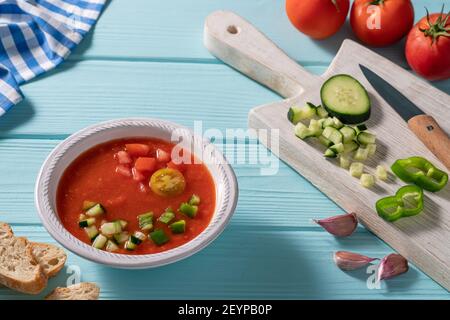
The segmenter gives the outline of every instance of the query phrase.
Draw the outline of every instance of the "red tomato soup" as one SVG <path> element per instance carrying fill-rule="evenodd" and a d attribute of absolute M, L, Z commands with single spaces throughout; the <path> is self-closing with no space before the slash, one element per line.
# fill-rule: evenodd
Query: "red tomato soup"
<path fill-rule="evenodd" d="M 152 138 L 128 138 L 108 142 L 98 145 L 81 154 L 65 171 L 59 183 L 57 194 L 57 208 L 58 214 L 65 228 L 78 239 L 97 248 L 117 253 L 128 254 L 151 254 L 169 250 L 187 243 L 201 233 L 209 224 L 215 208 L 215 185 L 210 173 L 204 164 L 186 164 L 176 165 L 171 160 L 172 143 Z"/>

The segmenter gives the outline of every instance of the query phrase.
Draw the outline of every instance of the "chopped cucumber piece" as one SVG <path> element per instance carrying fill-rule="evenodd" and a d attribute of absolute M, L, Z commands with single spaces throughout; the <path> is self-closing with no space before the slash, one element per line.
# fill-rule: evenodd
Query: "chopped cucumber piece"
<path fill-rule="evenodd" d="M 366 131 L 368 129 L 366 125 L 364 124 L 360 124 L 356 126 L 356 129 L 357 133 L 364 131 Z"/>
<path fill-rule="evenodd" d="M 89 210 L 91 208 L 97 204 L 97 202 L 89 201 L 85 200 L 87 201 L 83 201 L 82 210 L 85 211 Z"/>
<path fill-rule="evenodd" d="M 77 221 L 81 221 L 87 219 L 87 216 L 84 214 L 80 214 L 79 216 L 79 220 Z"/>
<path fill-rule="evenodd" d="M 141 243 L 146 239 L 146 235 L 143 233 L 139 231 L 136 231 L 130 236 L 129 241 L 137 245 L 139 245 Z"/>
<path fill-rule="evenodd" d="M 376 168 L 376 175 L 378 179 L 384 181 L 388 180 L 388 173 L 385 167 L 381 165 L 378 165 Z"/>
<path fill-rule="evenodd" d="M 371 156 L 375 155 L 377 149 L 377 145 L 375 144 L 367 144 L 366 147 L 368 150 L 368 155 Z"/>
<path fill-rule="evenodd" d="M 92 217 L 98 216 L 105 213 L 106 211 L 104 207 L 100 204 L 98 203 L 96 204 L 86 211 L 86 215 Z"/>
<path fill-rule="evenodd" d="M 358 162 L 352 162 L 349 169 L 350 173 L 353 177 L 360 178 L 363 173 L 364 167 L 364 166 L 362 163 Z"/>
<path fill-rule="evenodd" d="M 358 149 L 359 148 L 359 144 L 358 143 L 354 141 L 351 141 L 347 143 L 344 143 L 344 153 L 349 153 L 354 151 Z"/>
<path fill-rule="evenodd" d="M 351 162 L 349 157 L 345 155 L 341 155 L 339 161 L 340 159 L 340 167 L 345 169 L 349 169 Z"/>
<path fill-rule="evenodd" d="M 113 236 L 113 235 L 121 232 L 122 231 L 122 227 L 120 222 L 118 221 L 114 221 L 116 222 L 108 222 L 101 225 L 100 230 L 103 235 L 108 236 Z"/>
<path fill-rule="evenodd" d="M 311 134 L 317 137 L 321 135 L 323 130 L 321 125 L 319 121 L 318 120 L 312 119 L 310 121 L 308 129 L 310 133 Z"/>
<path fill-rule="evenodd" d="M 370 188 L 374 186 L 375 184 L 375 180 L 373 175 L 369 174 L 362 174 L 360 178 L 360 182 L 362 186 L 366 188 Z"/>
<path fill-rule="evenodd" d="M 125 243 L 128 240 L 129 236 L 128 232 L 125 231 L 114 235 L 113 237 L 115 241 L 119 244 Z"/>
<path fill-rule="evenodd" d="M 88 227 L 94 224 L 96 220 L 95 218 L 89 218 L 87 219 L 86 219 L 79 221 L 79 227 L 82 228 Z"/>
<path fill-rule="evenodd" d="M 188 202 L 191 205 L 199 205 L 200 203 L 200 197 L 198 195 L 194 194 L 190 197 L 190 198 Z M 171 210 L 165 210 L 168 211 L 173 211 Z"/>
<path fill-rule="evenodd" d="M 139 228 L 144 231 L 148 231 L 152 229 L 153 229 L 153 212 L 150 212 L 139 215 L 138 218 Z"/>
<path fill-rule="evenodd" d="M 330 147 L 331 150 L 337 154 L 342 153 L 343 153 L 344 149 L 344 145 L 343 143 L 340 143 L 336 144 Z"/>
<path fill-rule="evenodd" d="M 101 234 L 99 234 L 95 239 L 92 244 L 93 247 L 99 249 L 103 249 L 105 246 L 108 239 L 107 237 Z"/>
<path fill-rule="evenodd" d="M 185 220 L 179 220 L 169 225 L 170 230 L 171 228 L 172 233 L 177 234 L 183 233 L 185 232 L 185 228 L 186 224 Z"/>
<path fill-rule="evenodd" d="M 354 160 L 361 161 L 366 161 L 369 155 L 369 150 L 366 148 L 360 146 L 357 150 L 354 156 Z"/>
<path fill-rule="evenodd" d="M 318 137 L 320 143 L 326 147 L 328 148 L 329 147 L 333 145 L 333 142 L 330 140 L 326 138 L 322 135 Z"/>
<path fill-rule="evenodd" d="M 296 124 L 305 119 L 309 119 L 313 118 L 316 114 L 316 107 L 311 103 L 307 102 L 305 106 L 301 107 L 294 106 L 289 109 L 288 114 L 288 120 L 294 124 Z"/>
<path fill-rule="evenodd" d="M 335 127 L 337 129 L 341 129 L 344 125 L 338 118 L 334 117 L 333 118 L 333 123 L 334 123 L 333 127 Z"/>
<path fill-rule="evenodd" d="M 194 218 L 196 215 L 198 210 L 198 206 L 187 204 L 189 203 L 181 203 L 179 210 L 182 213 L 187 216 L 191 218 Z"/>
<path fill-rule="evenodd" d="M 334 119 L 331 117 L 326 118 L 323 122 L 322 125 L 322 126 L 325 130 L 326 127 L 334 127 L 335 125 Z"/>
<path fill-rule="evenodd" d="M 345 126 L 340 129 L 340 131 L 343 136 L 343 142 L 346 143 L 352 142 L 356 137 L 356 133 L 355 129 L 349 126 Z"/>
<path fill-rule="evenodd" d="M 335 158 L 337 157 L 337 153 L 336 153 L 330 148 L 329 148 L 325 151 L 324 155 L 325 157 L 330 158 Z"/>
<path fill-rule="evenodd" d="M 160 217 L 157 219 L 162 223 L 167 224 L 172 220 L 175 218 L 175 213 L 171 211 L 167 211 L 163 213 L 162 213 Z"/>
<path fill-rule="evenodd" d="M 300 122 L 298 123 L 297 123 L 294 129 L 295 133 L 295 135 L 299 138 L 303 140 L 307 138 L 315 136 L 313 135 L 315 134 L 311 132 L 307 126 Z"/>
<path fill-rule="evenodd" d="M 109 252 L 114 252 L 118 250 L 119 250 L 119 248 L 113 241 L 109 240 L 108 240 L 106 244 L 106 246 L 105 250 Z"/>
<path fill-rule="evenodd" d="M 376 136 L 370 133 L 363 131 L 365 132 L 359 132 L 357 136 L 357 141 L 361 144 L 367 145 L 370 144 L 374 144 L 376 141 Z"/>
<path fill-rule="evenodd" d="M 322 104 L 331 115 L 336 117 L 346 124 L 357 124 L 366 121 L 370 116 L 371 106 L 371 102 L 368 94 L 364 87 L 356 79 L 349 75 L 343 74 L 332 76 L 324 83 L 321 89 L 321 96 Z"/>
<path fill-rule="evenodd" d="M 129 251 L 132 251 L 136 249 L 137 247 L 137 245 L 129 240 L 127 240 L 124 245 L 124 248 Z"/>
<path fill-rule="evenodd" d="M 150 233 L 150 237 L 153 242 L 157 245 L 159 246 L 164 244 L 168 242 L 169 240 L 168 236 L 165 233 L 162 229 L 156 229 L 156 230 Z"/>
<path fill-rule="evenodd" d="M 316 113 L 318 117 L 322 119 L 327 118 L 329 114 L 328 113 L 324 107 L 320 105 L 316 108 Z"/>
<path fill-rule="evenodd" d="M 341 143 L 343 138 L 342 134 L 340 131 L 335 128 L 331 127 L 326 127 L 323 132 L 322 135 L 326 138 L 330 140 L 335 144 Z"/>
<path fill-rule="evenodd" d="M 90 225 L 92 226 L 87 227 L 84 229 L 86 233 L 91 241 L 95 239 L 97 237 L 99 233 L 97 227 L 94 225 Z"/>

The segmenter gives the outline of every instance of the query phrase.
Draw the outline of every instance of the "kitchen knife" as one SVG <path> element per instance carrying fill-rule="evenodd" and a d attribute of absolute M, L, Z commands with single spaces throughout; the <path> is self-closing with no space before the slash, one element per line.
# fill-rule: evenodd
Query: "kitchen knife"
<path fill-rule="evenodd" d="M 441 128 L 433 117 L 425 114 L 422 110 L 386 81 L 365 66 L 360 65 L 361 70 L 371 85 L 390 106 L 407 122 L 409 128 L 425 145 L 450 171 L 450 139 L 446 132 Z"/>

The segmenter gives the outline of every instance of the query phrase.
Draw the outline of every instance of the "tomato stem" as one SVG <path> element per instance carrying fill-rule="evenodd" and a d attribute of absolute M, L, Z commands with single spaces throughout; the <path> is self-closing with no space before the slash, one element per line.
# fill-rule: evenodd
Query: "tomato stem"
<path fill-rule="evenodd" d="M 386 0 L 375 0 L 369 3 L 372 5 L 380 5 L 384 4 L 384 1 Z"/>
<path fill-rule="evenodd" d="M 420 28 L 419 30 L 424 33 L 425 37 L 431 37 L 432 39 L 432 44 L 436 42 L 440 36 L 449 37 L 450 37 L 450 27 L 447 27 L 447 23 L 450 17 L 450 12 L 448 13 L 444 16 L 444 4 L 443 6 L 440 15 L 433 24 L 432 22 L 431 24 L 429 12 L 427 8 L 425 8 L 427 13 L 427 19 L 428 27 L 426 28 Z"/>

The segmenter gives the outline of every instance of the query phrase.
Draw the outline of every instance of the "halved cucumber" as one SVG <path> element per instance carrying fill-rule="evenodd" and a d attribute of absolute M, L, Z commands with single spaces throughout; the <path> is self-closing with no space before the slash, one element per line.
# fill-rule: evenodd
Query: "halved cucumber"
<path fill-rule="evenodd" d="M 321 96 L 322 104 L 330 114 L 340 119 L 343 123 L 350 124 L 358 124 L 363 122 L 370 118 L 371 104 L 370 99 L 368 94 L 364 87 L 354 78 L 352 76 L 344 74 L 340 74 L 332 77 L 324 83 L 321 89 Z"/>

